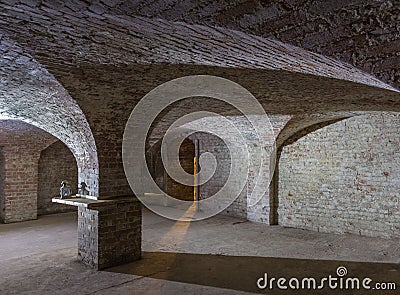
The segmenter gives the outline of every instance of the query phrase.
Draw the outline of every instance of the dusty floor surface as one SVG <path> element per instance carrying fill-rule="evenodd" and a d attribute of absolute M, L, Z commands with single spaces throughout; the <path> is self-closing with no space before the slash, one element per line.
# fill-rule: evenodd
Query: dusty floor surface
<path fill-rule="evenodd" d="M 76 214 L 62 214 L 39 217 L 39 220 L 13 224 L 0 224 L 0 294 L 250 294 L 247 292 L 259 292 L 269 294 L 293 294 L 288 290 L 277 290 L 276 284 L 273 290 L 257 290 L 256 280 L 266 272 L 271 277 L 301 278 L 314 276 L 320 278 L 330 275 L 336 276 L 336 269 L 340 266 L 345 266 L 348 271 L 348 277 L 370 277 L 374 282 L 388 282 L 395 281 L 400 290 L 400 240 L 389 240 L 348 235 L 325 234 L 276 226 L 271 227 L 222 216 L 195 223 L 177 223 L 144 211 L 143 230 L 143 257 L 141 261 L 99 272 L 93 271 L 82 265 L 76 259 Z M 332 291 L 325 289 L 320 292 L 311 291 L 315 294 L 367 294 L 366 290 L 360 291 L 338 290 Z M 397 294 L 398 290 L 379 292 L 375 290 L 370 294 Z M 295 294 L 310 294 L 310 291 L 298 292 Z"/>

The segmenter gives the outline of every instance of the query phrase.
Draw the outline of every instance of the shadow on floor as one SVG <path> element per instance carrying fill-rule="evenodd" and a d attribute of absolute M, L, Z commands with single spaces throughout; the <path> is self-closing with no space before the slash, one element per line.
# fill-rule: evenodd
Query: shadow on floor
<path fill-rule="evenodd" d="M 298 259 L 239 256 L 229 256 L 162 252 L 161 252 L 143 252 L 142 260 L 121 266 L 108 269 L 107 271 L 141 276 L 165 280 L 251 292 L 274 294 L 284 294 L 293 293 L 293 290 L 279 290 L 275 281 L 272 291 L 271 289 L 259 290 L 255 282 L 267 272 L 269 278 L 273 277 L 278 278 L 283 277 L 287 279 L 298 278 L 301 286 L 301 280 L 306 277 L 312 277 L 316 279 L 319 286 L 321 279 L 330 275 L 334 278 L 338 278 L 336 272 L 338 267 L 343 266 L 347 268 L 348 274 L 342 278 L 359 278 L 361 283 L 364 278 L 372 278 L 370 286 L 374 287 L 376 282 L 396 282 L 396 291 L 385 290 L 385 291 L 372 290 L 368 292 L 360 286 L 360 291 L 341 289 L 331 290 L 326 282 L 324 288 L 318 292 L 307 290 L 297 290 L 295 294 L 353 294 L 398 294 L 400 287 L 400 264 L 354 262 Z"/>

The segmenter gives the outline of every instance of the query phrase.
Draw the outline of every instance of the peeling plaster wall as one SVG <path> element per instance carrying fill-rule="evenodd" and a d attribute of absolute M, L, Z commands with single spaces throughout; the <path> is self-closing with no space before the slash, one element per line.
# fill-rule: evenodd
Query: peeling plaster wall
<path fill-rule="evenodd" d="M 324 232 L 349 233 L 390 238 L 400 236 L 400 170 L 397 164 L 400 157 L 400 139 L 399 135 L 400 117 L 399 113 L 378 113 L 354 117 L 328 126 L 313 132 L 301 138 L 296 142 L 283 148 L 279 168 L 279 223 L 284 226 L 302 228 Z"/>

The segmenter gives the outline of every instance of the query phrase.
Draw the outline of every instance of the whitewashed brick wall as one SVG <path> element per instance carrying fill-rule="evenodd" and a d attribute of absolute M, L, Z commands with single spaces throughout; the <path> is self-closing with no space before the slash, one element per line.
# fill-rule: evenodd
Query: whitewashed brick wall
<path fill-rule="evenodd" d="M 308 229 L 323 232 L 350 233 L 368 236 L 388 237 L 400 237 L 400 169 L 398 165 L 400 154 L 400 115 L 395 113 L 381 113 L 354 117 L 334 124 L 318 130 L 303 137 L 293 144 L 283 148 L 279 166 L 280 171 L 279 184 L 279 223 L 284 226 Z"/>

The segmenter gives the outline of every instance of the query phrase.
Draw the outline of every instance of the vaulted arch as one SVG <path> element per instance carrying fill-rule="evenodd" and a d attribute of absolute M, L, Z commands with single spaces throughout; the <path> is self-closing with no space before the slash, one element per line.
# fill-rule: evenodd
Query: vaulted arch
<path fill-rule="evenodd" d="M 11 41 L 2 38 L 0 49 L 0 70 L 2 78 L 0 84 L 0 119 L 16 119 L 30 124 L 46 131 L 59 139 L 67 145 L 73 153 L 77 161 L 79 169 L 79 180 L 87 183 L 93 196 L 98 194 L 98 163 L 96 146 L 93 135 L 85 116 L 77 103 L 52 75 L 31 56 L 25 53 L 18 45 Z"/>

